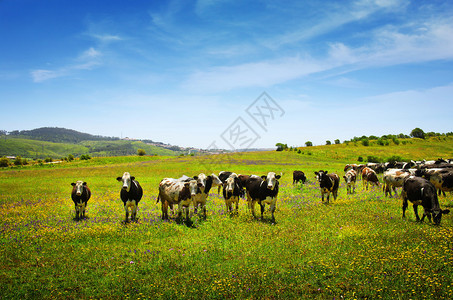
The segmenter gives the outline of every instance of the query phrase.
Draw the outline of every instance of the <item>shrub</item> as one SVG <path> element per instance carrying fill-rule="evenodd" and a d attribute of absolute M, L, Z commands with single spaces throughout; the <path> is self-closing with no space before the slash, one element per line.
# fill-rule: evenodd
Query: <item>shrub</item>
<path fill-rule="evenodd" d="M 1 157 L 0 160 L 0 167 L 8 167 L 9 165 L 9 160 L 5 157 Z"/>
<path fill-rule="evenodd" d="M 331 141 L 329 140 L 327 140 L 326 143 L 326 145 L 331 145 Z"/>
<path fill-rule="evenodd" d="M 359 162 L 363 162 L 363 157 L 361 156 L 359 156 L 358 159 Z"/>
<path fill-rule="evenodd" d="M 13 160 L 14 165 L 19 166 L 23 164 L 23 162 L 21 156 L 17 156 L 14 161 Z"/>
<path fill-rule="evenodd" d="M 363 138 L 361 141 L 362 145 L 365 146 L 369 146 L 369 140 L 367 138 Z"/>
<path fill-rule="evenodd" d="M 307 141 L 306 143 L 305 141 L 305 145 L 308 147 L 313 146 L 313 145 L 311 141 Z"/>
<path fill-rule="evenodd" d="M 375 156 L 369 155 L 371 156 L 367 156 L 367 162 L 373 163 L 377 163 L 381 162 L 379 158 Z"/>
<path fill-rule="evenodd" d="M 339 139 L 335 139 L 334 143 L 336 144 L 340 144 L 340 140 Z"/>
<path fill-rule="evenodd" d="M 146 155 L 146 151 L 143 149 L 139 149 L 138 148 L 137 153 L 139 156 L 143 156 Z"/>
<path fill-rule="evenodd" d="M 398 155 L 394 155 L 388 158 L 387 159 L 388 162 L 398 161 L 401 162 L 406 160 L 402 158 L 402 157 Z"/>
<path fill-rule="evenodd" d="M 395 136 L 394 137 L 393 135 L 392 140 L 395 145 L 399 145 L 400 143 L 399 139 Z"/>
<path fill-rule="evenodd" d="M 45 158 L 45 162 L 48 163 L 52 162 L 54 160 L 50 157 L 46 157 L 48 158 Z"/>
<path fill-rule="evenodd" d="M 85 155 L 81 155 L 80 158 L 82 160 L 88 160 L 92 158 L 87 154 L 83 154 Z"/>
<path fill-rule="evenodd" d="M 74 156 L 71 154 L 69 154 L 68 157 L 68 161 L 73 161 L 74 160 Z"/>

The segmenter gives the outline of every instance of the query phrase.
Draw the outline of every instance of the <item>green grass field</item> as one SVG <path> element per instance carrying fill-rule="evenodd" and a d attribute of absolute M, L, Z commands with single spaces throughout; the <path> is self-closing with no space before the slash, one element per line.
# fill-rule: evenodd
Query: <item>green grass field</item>
<path fill-rule="evenodd" d="M 50 167 L 28 166 L 0 170 L 0 278 L 2 285 L 0 298 L 9 299 L 238 299 L 453 299 L 453 215 L 444 216 L 441 226 L 416 222 L 410 206 L 406 219 L 402 219 L 401 198 L 385 198 L 381 189 L 364 190 L 359 180 L 355 195 L 348 195 L 342 179 L 338 199 L 327 205 L 321 203 L 320 192 L 312 172 L 322 169 L 342 175 L 345 163 L 356 163 L 358 156 L 374 155 L 385 158 L 394 155 L 415 159 L 453 157 L 453 138 L 444 140 L 414 141 L 405 145 L 371 146 L 337 145 L 301 148 L 304 153 L 288 152 L 259 152 L 212 156 L 178 157 L 107 157 L 61 164 Z M 237 173 L 262 175 L 270 171 L 283 172 L 274 225 L 270 221 L 270 213 L 266 212 L 264 221 L 252 219 L 243 199 L 240 203 L 239 214 L 235 216 L 226 215 L 223 198 L 213 190 L 207 201 L 208 217 L 204 220 L 192 215 L 193 227 L 161 220 L 160 205 L 155 204 L 159 181 L 165 177 L 217 173 L 228 169 Z M 123 224 L 124 212 L 119 196 L 120 184 L 115 180 L 125 171 L 130 172 L 142 185 L 145 195 L 140 203 L 137 223 Z M 91 189 L 93 197 L 88 201 L 87 219 L 77 222 L 73 220 L 74 214 L 70 182 L 85 180 Z M 303 186 L 292 186 L 292 170 L 304 170 L 309 181 Z M 453 196 L 449 194 L 439 199 L 443 208 L 453 206 Z"/>

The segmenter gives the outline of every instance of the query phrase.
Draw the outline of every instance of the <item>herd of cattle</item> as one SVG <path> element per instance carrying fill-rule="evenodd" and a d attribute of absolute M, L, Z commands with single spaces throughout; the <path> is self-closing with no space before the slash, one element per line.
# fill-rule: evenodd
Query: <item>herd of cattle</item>
<path fill-rule="evenodd" d="M 206 203 L 209 193 L 213 187 L 218 187 L 218 193 L 222 188 L 226 207 L 230 213 L 237 213 L 238 209 L 239 199 L 246 196 L 249 209 L 255 218 L 255 204 L 260 204 L 262 220 L 266 204 L 270 206 L 272 222 L 276 222 L 274 215 L 279 188 L 279 180 L 282 176 L 272 172 L 262 176 L 252 175 L 239 175 L 233 172 L 221 171 L 218 176 L 214 174 L 206 175 L 202 173 L 193 177 L 183 176 L 177 179 L 173 178 L 163 178 L 159 184 L 159 193 L 156 202 L 161 202 L 162 212 L 162 219 L 168 219 L 168 207 L 173 211 L 173 207 L 177 205 L 178 209 L 177 220 L 182 220 L 182 213 L 185 212 L 185 221 L 189 222 L 189 206 L 193 205 L 195 215 L 200 210 L 206 219 Z M 403 198 L 403 219 L 408 205 L 408 200 L 412 203 L 417 220 L 423 221 L 426 216 L 431 222 L 431 215 L 435 224 L 440 224 L 443 214 L 448 214 L 450 210 L 442 210 L 439 205 L 437 193 L 448 191 L 453 191 L 453 165 L 451 160 L 447 161 L 440 159 L 434 161 L 429 161 L 404 163 L 396 162 L 379 164 L 369 163 L 364 165 L 346 164 L 344 178 L 348 194 L 355 194 L 355 186 L 357 179 L 362 178 L 364 188 L 368 190 L 368 185 L 380 187 L 380 183 L 377 174 L 383 172 L 383 189 L 385 196 L 392 195 L 392 190 L 397 196 L 396 187 L 402 187 L 401 197 Z M 117 177 L 118 181 L 122 183 L 120 197 L 124 204 L 125 214 L 125 222 L 129 222 L 129 210 L 132 222 L 137 219 L 137 207 L 143 195 L 143 190 L 138 181 L 126 171 L 122 177 Z M 85 219 L 85 211 L 91 192 L 86 182 L 78 181 L 71 184 L 73 188 L 71 196 L 75 206 L 75 220 Z M 321 191 L 322 203 L 325 197 L 328 204 L 330 193 L 336 201 L 340 181 L 339 175 L 322 170 L 315 172 Z M 295 170 L 293 174 L 293 184 L 300 182 L 305 183 L 306 177 L 303 171 Z M 418 204 L 424 207 L 424 214 L 420 220 L 417 211 Z"/>

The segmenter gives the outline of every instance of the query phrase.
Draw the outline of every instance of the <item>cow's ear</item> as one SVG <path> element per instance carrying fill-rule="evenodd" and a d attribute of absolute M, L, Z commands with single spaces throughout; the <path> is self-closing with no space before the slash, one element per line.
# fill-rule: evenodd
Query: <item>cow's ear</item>
<path fill-rule="evenodd" d="M 324 171 L 325 174 L 329 174 L 328 173 L 327 169 L 326 171 Z"/>
<path fill-rule="evenodd" d="M 315 171 L 314 174 L 316 175 L 320 174 L 319 173 Z"/>
<path fill-rule="evenodd" d="M 72 187 L 73 186 L 77 185 L 75 183 L 71 183 Z"/>
<path fill-rule="evenodd" d="M 448 209 L 444 209 L 446 210 L 442 210 L 442 214 L 447 214 L 451 211 Z"/>
<path fill-rule="evenodd" d="M 198 180 L 198 176 L 193 176 L 194 180 Z"/>
<path fill-rule="evenodd" d="M 82 182 L 84 183 L 82 184 L 86 186 L 88 184 L 86 182 Z"/>
<path fill-rule="evenodd" d="M 117 179 L 116 177 L 117 181 L 122 181 L 122 177 L 117 177 Z"/>
<path fill-rule="evenodd" d="M 135 180 L 135 177 L 133 176 L 129 177 L 132 179 L 130 180 Z"/>
<path fill-rule="evenodd" d="M 275 175 L 276 179 L 280 179 L 281 177 L 281 175 L 276 175 L 276 177 Z"/>
<path fill-rule="evenodd" d="M 264 175 L 260 177 L 264 180 L 268 179 L 267 178 L 267 177 L 268 176 Z"/>

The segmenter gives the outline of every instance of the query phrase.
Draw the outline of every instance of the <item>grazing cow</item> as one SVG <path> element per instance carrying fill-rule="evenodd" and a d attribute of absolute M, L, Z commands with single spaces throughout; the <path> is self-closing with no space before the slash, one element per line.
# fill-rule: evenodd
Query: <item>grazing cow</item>
<path fill-rule="evenodd" d="M 392 197 L 392 193 L 391 190 L 393 189 L 396 198 L 397 194 L 396 187 L 402 187 L 405 179 L 411 175 L 411 173 L 406 170 L 400 169 L 390 169 L 386 171 L 385 170 L 383 177 L 383 190 L 385 194 L 386 198 L 388 194 Z"/>
<path fill-rule="evenodd" d="M 143 191 L 138 181 L 136 181 L 134 176 L 131 176 L 129 172 L 124 172 L 123 177 L 117 177 L 116 180 L 122 182 L 122 188 L 120 193 L 120 197 L 124 204 L 125 214 L 125 222 L 128 222 L 129 216 L 129 207 L 131 210 L 131 220 L 134 221 L 136 220 L 136 215 L 138 207 L 138 204 L 141 199 L 143 195 Z"/>
<path fill-rule="evenodd" d="M 75 220 L 79 220 L 83 218 L 85 218 L 85 211 L 87 204 L 87 203 L 91 196 L 91 192 L 87 185 L 87 183 L 82 181 L 78 181 L 75 183 L 70 183 L 73 187 L 71 195 L 71 197 L 75 205 Z"/>
<path fill-rule="evenodd" d="M 177 219 L 179 222 L 182 218 L 182 211 L 184 207 L 185 213 L 185 219 L 187 224 L 189 221 L 189 207 L 193 200 L 201 184 L 197 182 L 194 178 L 187 181 L 181 181 L 177 179 L 169 178 L 163 178 L 159 184 L 159 194 L 157 199 L 157 203 L 161 200 L 162 208 L 162 220 L 168 219 L 168 207 L 172 208 L 174 204 L 178 204 L 178 215 Z"/>
<path fill-rule="evenodd" d="M 355 170 L 351 169 L 350 170 L 346 172 L 346 173 L 343 177 L 345 180 L 347 187 L 347 194 L 351 194 L 355 193 L 355 187 L 357 175 L 357 173 Z"/>
<path fill-rule="evenodd" d="M 241 186 L 240 195 L 243 199 L 245 196 L 245 188 L 247 180 L 250 178 L 250 175 L 245 175 L 239 174 L 238 177 L 241 183 Z"/>
<path fill-rule="evenodd" d="M 223 185 L 223 196 L 225 200 L 226 207 L 228 212 L 232 213 L 233 211 L 232 206 L 234 202 L 235 204 L 235 210 L 236 214 L 238 211 L 239 197 L 241 196 L 243 189 L 241 181 L 237 175 L 238 174 L 232 173 L 226 180 L 224 184 Z"/>
<path fill-rule="evenodd" d="M 337 196 L 340 179 L 338 175 L 334 173 L 328 174 L 328 171 L 325 171 L 321 170 L 318 172 L 314 172 L 320 185 L 321 192 L 322 198 L 322 202 L 324 202 L 324 195 L 327 194 L 327 203 L 329 203 L 329 199 L 330 193 L 332 193 L 334 198 L 335 201 L 337 197 Z"/>
<path fill-rule="evenodd" d="M 362 174 L 363 186 L 365 187 L 366 185 L 366 190 L 368 190 L 368 184 L 379 186 L 379 181 L 376 172 L 370 168 L 366 167 L 364 169 L 363 167 Z"/>
<path fill-rule="evenodd" d="M 344 168 L 344 172 L 346 172 L 352 169 L 356 171 L 356 173 L 359 166 L 356 164 L 346 164 Z"/>
<path fill-rule="evenodd" d="M 366 166 L 367 167 L 371 168 L 373 170 L 378 174 L 383 173 L 385 168 L 385 165 L 382 163 L 367 163 Z"/>
<path fill-rule="evenodd" d="M 272 222 L 275 222 L 274 211 L 275 213 L 276 204 L 279 188 L 279 184 L 278 180 L 282 176 L 277 175 L 273 172 L 269 172 L 268 174 L 260 177 L 252 174 L 246 183 L 246 188 L 248 205 L 251 211 L 253 216 L 255 217 L 254 206 L 257 201 L 261 208 L 261 219 L 263 219 L 265 204 L 269 204 L 272 217 Z"/>
<path fill-rule="evenodd" d="M 293 184 L 295 184 L 299 182 L 300 180 L 304 184 L 306 180 L 306 177 L 303 171 L 300 171 L 296 170 L 294 171 L 293 172 Z"/>
<path fill-rule="evenodd" d="M 431 223 L 431 214 L 432 214 L 434 223 L 439 226 L 443 214 L 447 214 L 451 211 L 447 210 L 442 210 L 440 207 L 435 187 L 432 183 L 425 179 L 420 177 L 410 176 L 405 181 L 403 185 L 403 190 L 401 194 L 403 199 L 403 218 L 405 218 L 405 212 L 408 206 L 407 200 L 411 201 L 417 221 L 423 221 L 426 215 Z M 424 213 L 421 219 L 419 218 L 418 213 L 418 205 L 422 205 L 424 209 Z"/>
<path fill-rule="evenodd" d="M 218 177 L 214 174 L 207 176 L 203 172 L 193 178 L 197 181 L 199 187 L 196 195 L 193 199 L 194 211 L 195 215 L 198 211 L 199 206 L 205 219 L 207 215 L 206 212 L 206 202 L 210 191 L 213 186 L 222 186 L 222 183 Z"/>

